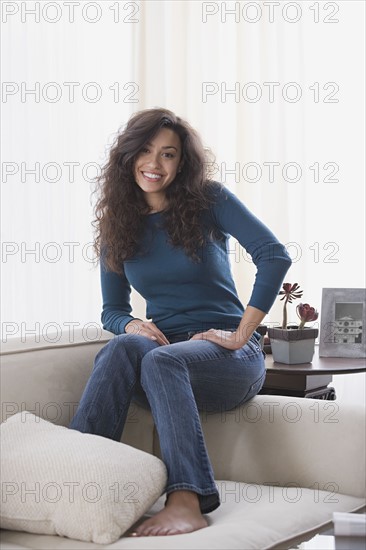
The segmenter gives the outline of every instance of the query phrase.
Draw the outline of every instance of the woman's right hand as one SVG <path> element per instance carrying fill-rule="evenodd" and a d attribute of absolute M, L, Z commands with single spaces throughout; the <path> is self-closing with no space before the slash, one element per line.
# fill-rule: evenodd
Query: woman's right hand
<path fill-rule="evenodd" d="M 169 340 L 166 337 L 158 328 L 153 322 L 142 321 L 138 319 L 135 319 L 126 324 L 125 328 L 125 332 L 129 334 L 133 334 L 143 336 L 151 339 L 156 340 L 159 345 L 166 345 L 170 344 Z"/>

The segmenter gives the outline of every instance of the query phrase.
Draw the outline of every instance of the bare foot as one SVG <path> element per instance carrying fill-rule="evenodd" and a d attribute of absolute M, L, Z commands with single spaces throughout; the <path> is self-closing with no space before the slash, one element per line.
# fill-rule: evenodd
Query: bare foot
<path fill-rule="evenodd" d="M 190 491 L 174 491 L 168 495 L 168 499 L 165 508 L 151 518 L 145 521 L 135 529 L 131 536 L 154 536 L 173 535 L 187 533 L 209 526 L 207 522 L 201 513 L 197 494 Z"/>

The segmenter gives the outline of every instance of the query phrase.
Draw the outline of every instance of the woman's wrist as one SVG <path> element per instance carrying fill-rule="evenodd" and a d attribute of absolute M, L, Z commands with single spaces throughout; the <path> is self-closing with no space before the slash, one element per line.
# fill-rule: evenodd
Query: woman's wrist
<path fill-rule="evenodd" d="M 243 345 L 248 342 L 255 330 L 264 318 L 266 315 L 266 313 L 259 309 L 248 305 L 245 310 L 242 318 L 238 328 L 236 332 L 237 336 L 236 337 L 238 341 Z"/>
<path fill-rule="evenodd" d="M 124 329 L 125 333 L 134 333 L 139 330 L 140 327 L 143 322 L 144 321 L 138 318 L 134 318 L 126 324 Z M 130 330 L 127 330 L 128 327 L 130 327 Z"/>
<path fill-rule="evenodd" d="M 241 333 L 237 330 L 238 331 L 233 332 L 232 336 L 232 340 L 235 344 L 236 348 L 234 349 L 239 349 L 243 347 L 248 341 L 251 338 L 245 337 L 243 337 L 243 334 L 239 334 Z"/>
<path fill-rule="evenodd" d="M 151 339 L 155 341 L 161 345 L 166 345 L 170 344 L 169 340 L 159 328 L 151 321 L 144 321 L 140 319 L 136 318 L 128 322 L 125 326 L 125 333 L 143 336 Z"/>

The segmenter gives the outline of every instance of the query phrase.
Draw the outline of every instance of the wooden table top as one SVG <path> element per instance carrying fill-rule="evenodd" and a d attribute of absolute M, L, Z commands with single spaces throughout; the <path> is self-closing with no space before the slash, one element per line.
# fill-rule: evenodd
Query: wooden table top
<path fill-rule="evenodd" d="M 265 361 L 265 365 L 268 372 L 299 374 L 316 375 L 329 373 L 330 374 L 343 374 L 361 372 L 366 372 L 366 359 L 364 358 L 357 359 L 353 358 L 323 357 L 319 357 L 319 351 L 316 349 L 311 363 L 298 364 L 290 365 L 273 361 L 273 358 L 271 354 L 267 354 Z"/>

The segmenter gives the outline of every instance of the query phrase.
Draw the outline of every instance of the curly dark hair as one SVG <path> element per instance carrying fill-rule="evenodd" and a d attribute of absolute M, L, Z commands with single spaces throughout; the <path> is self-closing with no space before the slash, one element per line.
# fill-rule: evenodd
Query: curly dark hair
<path fill-rule="evenodd" d="M 145 145 L 154 137 L 161 128 L 166 127 L 177 133 L 180 139 L 182 154 L 182 169 L 165 191 L 168 207 L 164 212 L 163 223 L 172 245 L 183 247 L 186 253 L 195 261 L 201 261 L 196 251 L 206 242 L 206 238 L 211 238 L 216 234 L 215 227 L 209 227 L 207 235 L 203 230 L 202 221 L 202 212 L 208 209 L 213 197 L 208 188 L 222 185 L 212 180 L 211 176 L 215 170 L 215 165 L 211 151 L 203 146 L 200 136 L 187 122 L 169 110 L 161 108 L 144 110 L 134 113 L 123 130 L 119 132 L 109 152 L 109 158 L 96 179 L 96 188 L 92 193 L 99 192 L 99 197 L 94 209 L 95 218 L 92 222 L 95 232 L 93 247 L 98 259 L 103 253 L 103 261 L 107 269 L 119 274 L 123 274 L 123 262 L 136 254 L 142 234 L 144 218 L 151 210 L 144 197 L 144 193 L 136 183 L 134 179 L 133 171 L 136 158 Z"/>

